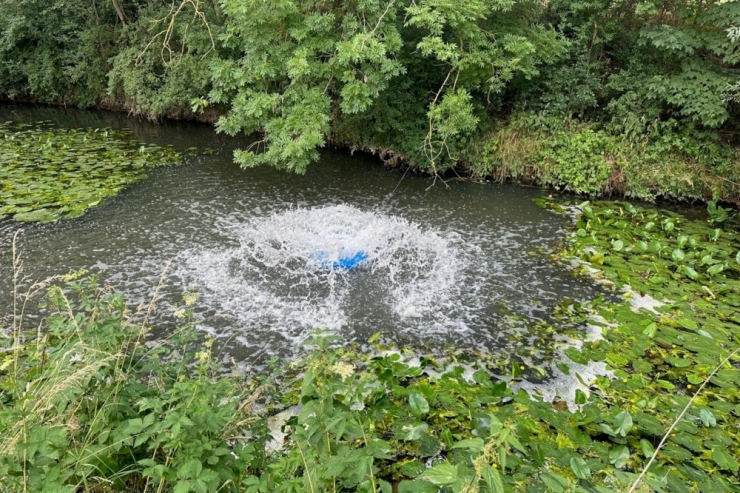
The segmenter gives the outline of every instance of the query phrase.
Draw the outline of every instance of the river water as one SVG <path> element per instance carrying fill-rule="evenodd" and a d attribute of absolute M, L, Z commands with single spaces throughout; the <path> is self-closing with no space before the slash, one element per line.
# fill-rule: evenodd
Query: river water
<path fill-rule="evenodd" d="M 257 353 L 290 354 L 313 329 L 326 328 L 352 341 L 362 342 L 378 330 L 399 343 L 433 349 L 449 344 L 480 349 L 511 351 L 510 324 L 515 318 L 543 319 L 551 307 L 564 300 L 593 297 L 595 288 L 552 263 L 541 253 L 561 238 L 567 220 L 532 203 L 543 191 L 502 185 L 450 182 L 448 187 L 424 177 L 383 168 L 374 157 L 337 150 L 324 150 L 320 162 L 311 165 L 305 175 L 293 175 L 267 168 L 241 169 L 231 161 L 233 149 L 249 145 L 249 139 L 217 135 L 210 126 L 175 122 L 156 124 L 114 113 L 21 106 L 0 106 L 0 121 L 49 121 L 57 126 L 128 128 L 136 140 L 184 149 L 192 147 L 216 149 L 212 154 L 185 158 L 182 165 L 151 170 L 149 178 L 77 219 L 44 225 L 23 225 L 7 220 L 0 223 L 0 313 L 5 321 L 11 310 L 11 240 L 18 230 L 26 277 L 37 280 L 83 268 L 100 275 L 101 282 L 123 291 L 134 304 L 149 299 L 167 264 L 160 306 L 163 324 L 173 323 L 169 316 L 185 290 L 197 291 L 200 327 L 212 333 L 239 358 L 246 359 Z M 348 258 L 360 259 L 356 267 L 344 270 L 339 262 Z"/>

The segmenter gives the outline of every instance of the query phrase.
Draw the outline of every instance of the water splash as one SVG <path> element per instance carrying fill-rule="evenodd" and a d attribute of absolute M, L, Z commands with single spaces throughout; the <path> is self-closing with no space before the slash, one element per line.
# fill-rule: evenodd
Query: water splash
<path fill-rule="evenodd" d="M 231 224 L 229 233 L 240 242 L 237 247 L 187 252 L 181 275 L 222 309 L 237 317 L 241 331 L 269 332 L 268 337 L 278 335 L 296 342 L 316 327 L 340 331 L 349 325 L 350 321 L 365 320 L 371 324 L 377 313 L 392 313 L 402 327 L 411 328 L 421 323 L 459 327 L 459 323 L 449 315 L 460 293 L 462 277 L 471 248 L 464 248 L 460 235 L 428 229 L 399 217 L 366 211 L 344 205 L 305 209 L 295 209 L 250 221 Z"/>

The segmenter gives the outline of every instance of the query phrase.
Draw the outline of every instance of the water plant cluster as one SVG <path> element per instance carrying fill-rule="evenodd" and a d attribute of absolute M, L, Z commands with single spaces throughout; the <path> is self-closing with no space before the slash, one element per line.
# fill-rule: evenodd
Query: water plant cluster
<path fill-rule="evenodd" d="M 8 216 L 17 221 L 50 222 L 62 218 L 73 218 L 83 215 L 87 209 L 101 203 L 104 199 L 115 195 L 131 184 L 146 178 L 146 169 L 158 165 L 174 164 L 180 160 L 180 154 L 171 148 L 137 142 L 125 132 L 108 129 L 63 129 L 41 124 L 24 124 L 2 123 L 0 127 L 0 220 Z"/>
<path fill-rule="evenodd" d="M 473 353 L 423 356 L 385 346 L 375 336 L 373 353 L 336 343 L 336 336 L 317 332 L 307 342 L 311 350 L 304 358 L 283 364 L 274 360 L 270 371 L 248 376 L 222 362 L 212 341 L 192 331 L 195 296 L 189 293 L 176 314 L 182 327 L 166 341 L 148 335 L 152 304 L 129 309 L 119 295 L 97 286 L 94 279 L 70 279 L 49 289 L 44 330 L 23 331 L 21 304 L 12 321 L 13 330 L 0 339 L 0 483 L 6 492 L 29 491 L 321 492 L 325 491 L 398 492 L 709 492 L 739 491 L 740 333 L 740 238 L 730 212 L 714 205 L 709 221 L 622 203 L 586 203 L 577 208 L 578 221 L 554 258 L 584 275 L 615 287 L 622 299 L 566 303 L 554 310 L 550 328 L 570 334 L 554 356 L 553 374 L 575 376 L 580 382 L 572 397 L 523 390 L 527 361 L 518 354 L 505 359 Z M 600 326 L 600 337 L 576 337 L 573 326 Z M 590 363 L 603 363 L 603 372 L 593 379 L 579 371 Z"/>

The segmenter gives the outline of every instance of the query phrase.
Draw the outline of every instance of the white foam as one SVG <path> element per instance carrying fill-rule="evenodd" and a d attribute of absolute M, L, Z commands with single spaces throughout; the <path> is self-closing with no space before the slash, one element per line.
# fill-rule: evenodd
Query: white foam
<path fill-rule="evenodd" d="M 363 308 L 363 303 L 393 313 L 402 323 L 423 319 L 439 322 L 447 328 L 459 325 L 458 321 L 446 319 L 446 309 L 465 286 L 459 280 L 467 262 L 459 235 L 426 229 L 402 218 L 340 205 L 308 209 L 296 209 L 245 222 L 237 220 L 227 226 L 229 234 L 240 243 L 236 247 L 185 252 L 179 274 L 194 288 L 205 293 L 208 301 L 238 318 L 240 330 L 261 330 L 266 327 L 297 343 L 311 330 L 322 328 L 336 331 L 347 325 L 353 317 L 346 311 Z M 367 257 L 358 267 L 348 270 L 327 268 L 341 257 L 351 256 L 362 251 Z M 353 291 L 361 277 L 362 299 L 353 298 Z"/>
<path fill-rule="evenodd" d="M 541 397 L 544 402 L 553 402 L 557 399 L 563 400 L 571 411 L 575 411 L 579 407 L 576 403 L 576 391 L 580 390 L 588 397 L 590 393 L 590 386 L 601 376 L 609 378 L 615 378 L 604 362 L 590 362 L 584 365 L 571 361 L 562 353 L 556 360 L 568 362 L 569 373 L 564 373 L 554 364 L 548 365 L 552 376 L 547 381 L 540 383 L 524 380 L 514 385 L 513 389 L 523 389 L 533 396 Z"/>
<path fill-rule="evenodd" d="M 633 289 L 628 284 L 622 287 L 623 297 L 628 300 L 631 310 L 636 313 L 643 309 L 658 315 L 656 308 L 666 305 L 666 302 L 657 300 L 648 294 L 642 295 Z"/>

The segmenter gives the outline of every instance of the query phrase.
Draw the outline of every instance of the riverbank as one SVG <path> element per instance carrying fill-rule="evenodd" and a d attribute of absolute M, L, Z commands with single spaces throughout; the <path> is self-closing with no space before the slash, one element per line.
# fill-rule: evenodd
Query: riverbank
<path fill-rule="evenodd" d="M 695 134 L 689 129 L 668 132 L 648 137 L 631 138 L 628 134 L 614 133 L 603 125 L 593 123 L 570 121 L 539 125 L 531 120 L 534 115 L 515 116 L 472 145 L 466 159 L 466 167 L 477 176 L 537 185 L 589 197 L 623 197 L 651 202 L 657 199 L 682 202 L 722 201 L 740 206 L 740 149 L 710 134 L 702 133 Z"/>
<path fill-rule="evenodd" d="M 443 174 L 440 179 L 469 179 L 473 181 L 493 181 L 540 187 L 596 198 L 622 197 L 652 202 L 658 199 L 689 203 L 717 201 L 740 206 L 740 149 L 705 135 L 697 137 L 684 134 L 666 135 L 654 141 L 644 139 L 633 141 L 624 136 L 615 135 L 597 125 L 574 122 L 537 126 L 527 119 L 533 115 L 518 115 L 499 125 L 497 129 L 473 141 L 460 159 L 456 168 Z M 373 154 L 388 167 L 407 168 L 424 175 L 431 171 L 414 165 L 409 157 L 390 148 L 367 147 L 350 140 L 344 141 L 337 136 L 329 140 L 328 145 L 336 148 Z M 191 121 L 212 125 L 226 113 L 210 106 L 204 114 L 183 110 L 173 110 L 157 117 L 156 121 Z M 135 115 L 133 104 L 104 100 L 95 108 Z"/>
<path fill-rule="evenodd" d="M 0 355 L 1 425 L 0 474 L 7 491 L 39 491 L 52 485 L 61 490 L 253 492 L 296 491 L 448 492 L 477 491 L 637 491 L 704 492 L 737 491 L 740 360 L 736 352 L 740 345 L 740 237 L 726 216 L 714 215 L 709 222 L 619 203 L 581 204 L 578 221 L 553 259 L 598 282 L 611 284 L 624 301 L 564 303 L 555 309 L 549 329 L 562 336 L 546 380 L 562 384 L 538 386 L 525 382 L 529 361 L 524 355 L 495 356 L 453 353 L 445 357 L 416 355 L 384 345 L 373 337 L 374 353 L 339 345 L 335 337 L 321 332 L 309 338 L 307 356 L 261 374 L 246 374 L 216 357 L 212 340 L 192 330 L 197 296 L 187 295 L 176 312 L 181 328 L 165 341 L 147 337 L 152 303 L 128 310 L 122 297 L 74 275 L 48 293 L 49 317 L 43 331 L 24 331 L 17 316 Z"/>

